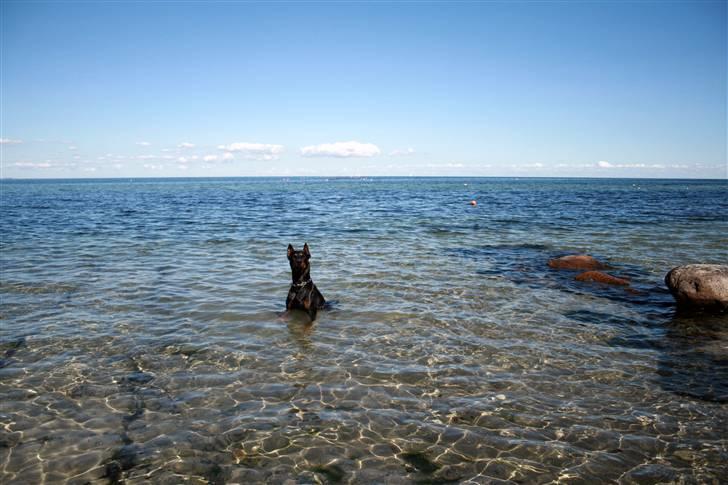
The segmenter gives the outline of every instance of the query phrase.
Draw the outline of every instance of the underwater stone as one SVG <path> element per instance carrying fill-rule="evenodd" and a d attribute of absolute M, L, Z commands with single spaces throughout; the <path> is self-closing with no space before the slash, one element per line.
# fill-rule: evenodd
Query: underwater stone
<path fill-rule="evenodd" d="M 558 258 L 549 260 L 548 266 L 554 269 L 583 270 L 590 270 L 605 269 L 609 267 L 593 257 L 588 255 L 568 255 Z"/>
<path fill-rule="evenodd" d="M 665 483 L 674 481 L 676 473 L 675 470 L 667 466 L 659 464 L 645 464 L 637 467 L 627 474 L 626 478 L 628 483 L 646 484 Z"/>
<path fill-rule="evenodd" d="M 122 381 L 123 383 L 134 384 L 145 384 L 149 382 L 154 379 L 154 375 L 140 371 L 134 371 L 123 378 Z"/>
<path fill-rule="evenodd" d="M 628 280 L 610 275 L 599 271 L 587 271 L 576 276 L 574 280 L 585 282 L 595 282 L 613 285 L 618 285 L 627 286 L 630 284 Z"/>

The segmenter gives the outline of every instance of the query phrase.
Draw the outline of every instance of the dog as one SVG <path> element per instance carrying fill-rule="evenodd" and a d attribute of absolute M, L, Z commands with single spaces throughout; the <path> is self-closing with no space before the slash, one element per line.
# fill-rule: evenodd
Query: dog
<path fill-rule="evenodd" d="M 292 273 L 292 283 L 287 296 L 286 305 L 286 310 L 303 310 L 308 314 L 312 322 L 315 320 L 318 310 L 324 308 L 326 302 L 323 296 L 310 278 L 310 251 L 306 242 L 301 251 L 296 251 L 291 244 L 288 245 L 287 254 Z"/>

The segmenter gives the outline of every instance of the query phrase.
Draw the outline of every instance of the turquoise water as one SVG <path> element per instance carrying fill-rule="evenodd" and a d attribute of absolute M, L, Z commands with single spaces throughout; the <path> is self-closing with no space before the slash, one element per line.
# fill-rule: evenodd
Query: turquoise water
<path fill-rule="evenodd" d="M 463 482 L 592 483 L 596 481 L 711 483 L 728 477 L 728 316 L 677 316 L 662 278 L 673 266 L 695 262 L 728 263 L 728 185 L 727 181 L 530 179 L 219 179 L 2 181 L 0 219 L 0 483 L 145 483 L 233 483 L 237 482 L 358 483 Z M 333 308 L 322 312 L 312 326 L 302 314 L 284 314 L 290 276 L 285 247 L 306 242 L 312 250 L 312 278 Z M 548 269 L 549 258 L 583 251 L 613 265 L 612 274 L 631 278 L 631 290 L 573 281 L 575 273 Z"/>

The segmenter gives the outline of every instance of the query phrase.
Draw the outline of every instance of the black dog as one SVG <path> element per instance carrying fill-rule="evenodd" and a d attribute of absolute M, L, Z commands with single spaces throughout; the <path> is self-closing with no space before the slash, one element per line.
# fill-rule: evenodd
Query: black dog
<path fill-rule="evenodd" d="M 302 251 L 296 251 L 290 243 L 287 252 L 288 258 L 292 272 L 292 283 L 287 297 L 286 306 L 287 311 L 296 309 L 306 311 L 313 322 L 314 321 L 318 310 L 325 306 L 326 301 L 313 282 L 310 277 L 310 263 L 309 265 L 310 253 L 307 243 L 305 243 Z"/>

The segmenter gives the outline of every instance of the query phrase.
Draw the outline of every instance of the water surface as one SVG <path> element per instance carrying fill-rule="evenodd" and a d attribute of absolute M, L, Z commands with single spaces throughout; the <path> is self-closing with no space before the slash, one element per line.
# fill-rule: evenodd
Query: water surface
<path fill-rule="evenodd" d="M 286 482 L 302 483 L 525 482 L 717 483 L 728 475 L 728 318 L 677 316 L 662 278 L 672 266 L 695 262 L 728 263 L 728 185 L 725 181 L 517 179 L 316 179 L 196 179 L 60 181 L 2 181 L 0 224 L 0 482 L 5 483 L 180 483 Z M 337 302 L 310 326 L 304 314 L 283 315 L 290 277 L 285 247 L 310 245 L 313 278 L 326 298 Z M 614 274 L 631 278 L 633 291 L 573 281 L 575 273 L 548 269 L 548 258 L 584 251 L 612 264 Z"/>

